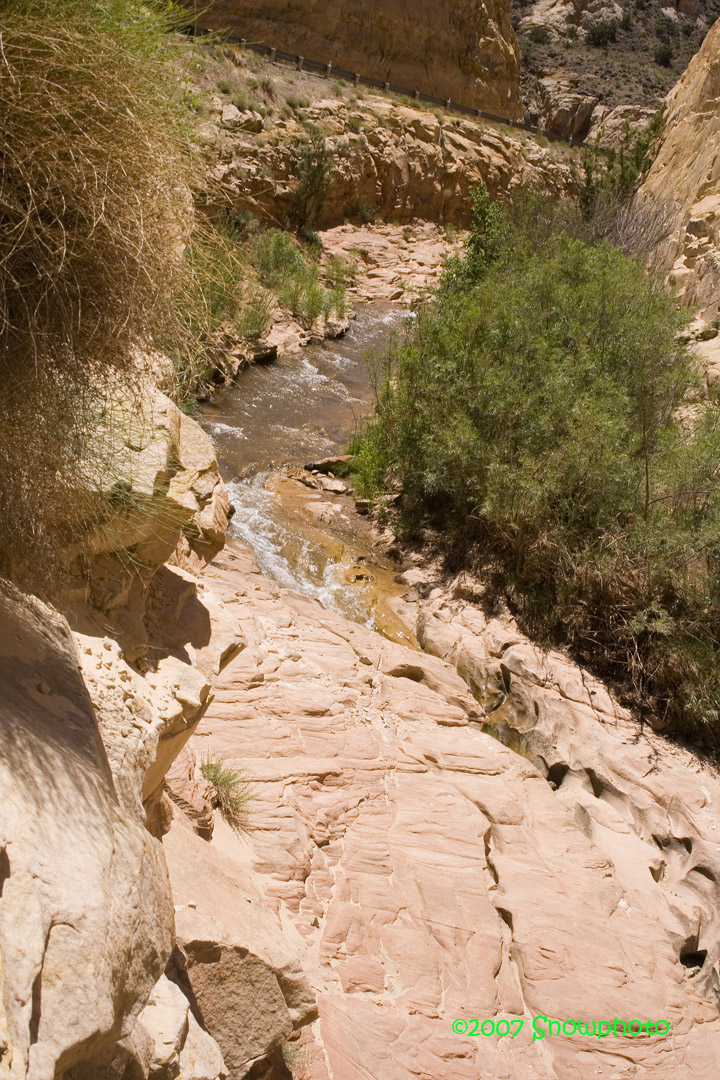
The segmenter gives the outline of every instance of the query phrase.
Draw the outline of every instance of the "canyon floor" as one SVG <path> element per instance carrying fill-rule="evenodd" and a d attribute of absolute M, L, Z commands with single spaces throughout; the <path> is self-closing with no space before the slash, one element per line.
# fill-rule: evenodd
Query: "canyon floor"
<path fill-rule="evenodd" d="M 166 844 L 179 934 L 196 1000 L 234 1078 L 249 1074 L 274 1055 L 296 1080 L 396 1080 L 461 1078 L 551 1080 L 715 1077 L 720 1066 L 717 905 L 720 898 L 720 779 L 716 770 L 637 722 L 600 683 L 559 653 L 546 653 L 527 640 L 506 610 L 487 611 L 482 584 L 464 576 L 453 581 L 418 557 L 388 562 L 388 540 L 357 513 L 342 481 L 296 466 L 273 470 L 265 483 L 297 533 L 294 545 L 282 540 L 283 570 L 302 561 L 303 536 L 326 551 L 318 581 L 326 582 L 328 564 L 341 572 L 347 617 L 320 604 L 318 595 L 337 608 L 338 594 L 287 588 L 260 572 L 240 528 L 204 575 L 245 645 L 222 673 L 202 723 L 167 777 L 176 815 Z M 359 296 L 388 300 L 409 243 L 398 228 L 360 231 L 351 226 L 330 232 L 332 245 L 365 250 Z M 210 757 L 239 770 L 252 791 L 246 835 L 235 835 L 214 808 L 199 765 Z M 534 1038 L 534 1017 L 582 1022 L 667 1020 L 670 1034 L 595 1038 L 573 1033 Z M 427 287 L 438 278 L 440 240 L 427 228 L 414 255 L 413 275 Z M 452 1020 L 508 1020 L 517 1037 L 472 1037 L 452 1030 Z M 256 990 L 254 1009 L 237 1024 L 227 971 Z M 237 909 L 259 913 L 247 926 Z"/>

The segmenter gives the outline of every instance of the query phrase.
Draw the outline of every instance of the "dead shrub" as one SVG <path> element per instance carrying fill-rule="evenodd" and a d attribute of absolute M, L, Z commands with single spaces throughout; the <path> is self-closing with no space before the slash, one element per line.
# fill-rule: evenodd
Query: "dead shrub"
<path fill-rule="evenodd" d="M 187 149 L 181 79 L 173 60 L 170 5 L 122 0 L 32 0 L 25 2 L 0 2 L 0 238 L 0 570 L 33 585 L 47 577 L 53 551 L 76 538 L 96 500 L 90 471 L 82 465 L 116 387 L 133 388 L 135 347 L 172 336 L 178 321 L 177 297 L 188 272 L 182 249 L 193 215 L 190 195 L 191 157 Z"/>

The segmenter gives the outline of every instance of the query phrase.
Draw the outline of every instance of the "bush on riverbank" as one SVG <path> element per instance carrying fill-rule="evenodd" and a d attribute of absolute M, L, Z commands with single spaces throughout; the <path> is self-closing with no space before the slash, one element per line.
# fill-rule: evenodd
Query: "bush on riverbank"
<path fill-rule="evenodd" d="M 674 731 L 716 746 L 720 743 L 720 479 L 720 409 L 701 398 L 686 351 L 676 337 L 685 319 L 659 285 L 644 275 L 641 264 L 607 243 L 587 244 L 579 220 L 566 217 L 563 229 L 552 228 L 548 214 L 502 215 L 482 191 L 475 196 L 474 225 L 463 260 L 452 261 L 434 305 L 419 313 L 411 338 L 395 346 L 384 359 L 375 414 L 359 436 L 357 466 L 363 492 L 376 496 L 389 486 L 402 487 L 404 509 L 398 526 L 408 534 L 428 526 L 439 533 L 453 566 L 469 564 L 497 575 L 528 629 L 546 641 L 568 643 L 579 660 L 615 682 L 630 703 L 667 721 Z"/>

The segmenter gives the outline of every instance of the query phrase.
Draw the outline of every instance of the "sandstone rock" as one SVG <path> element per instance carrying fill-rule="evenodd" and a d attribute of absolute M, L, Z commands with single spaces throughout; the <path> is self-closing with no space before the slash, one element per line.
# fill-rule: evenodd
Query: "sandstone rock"
<path fill-rule="evenodd" d="M 552 76 L 548 76 L 539 80 L 541 95 L 541 127 L 553 136 L 572 141 L 582 141 L 587 134 L 598 99 L 591 95 L 579 93 L 573 90 L 569 80 Z"/>
<path fill-rule="evenodd" d="M 212 445 L 198 424 L 185 415 L 163 394 L 150 391 L 133 416 L 128 413 L 129 406 L 121 407 L 113 421 L 117 429 L 104 504 L 107 509 L 102 523 L 80 549 L 68 553 L 72 585 L 57 601 L 76 623 L 81 624 L 91 610 L 103 612 L 106 626 L 119 641 L 128 660 L 135 661 L 147 651 L 147 634 L 144 622 L 149 583 L 162 565 L 175 553 L 180 542 L 199 567 L 220 548 L 227 527 L 229 498 L 220 478 Z"/>
<path fill-rule="evenodd" d="M 691 986 L 716 1006 L 720 1005 L 720 956 L 718 907 L 720 897 L 720 779 L 715 771 L 638 722 L 614 700 L 602 684 L 559 653 L 542 651 L 524 638 L 509 617 L 487 620 L 477 608 L 445 597 L 424 604 L 417 636 L 425 647 L 450 660 L 493 709 L 490 716 L 500 738 L 517 748 L 541 770 L 581 831 L 605 857 L 630 907 L 641 907 L 656 923 L 659 935 L 669 943 Z"/>
<path fill-rule="evenodd" d="M 76 632 L 84 678 L 98 718 L 100 733 L 108 753 L 116 790 L 124 808 L 159 837 L 165 829 L 167 815 L 160 803 L 165 774 L 191 735 L 209 701 L 211 688 L 219 671 L 242 644 L 235 621 L 210 591 L 179 567 L 165 567 L 155 575 L 148 596 L 143 627 L 146 644 L 146 662 L 143 676 L 130 666 L 119 644 L 104 634 L 88 614 Z"/>
<path fill-rule="evenodd" d="M 610 149 L 620 150 L 626 140 L 626 131 L 629 131 L 631 140 L 635 139 L 647 128 L 657 112 L 653 108 L 631 105 L 616 106 L 612 109 L 599 105 L 593 111 L 586 137 L 587 143 Z"/>
<path fill-rule="evenodd" d="M 359 215 L 359 206 L 385 220 L 402 223 L 419 219 L 465 225 L 468 220 L 468 192 L 482 180 L 494 198 L 521 186 L 537 186 L 559 195 L 575 189 L 577 182 L 568 165 L 556 160 L 551 149 L 540 147 L 532 137 L 519 133 L 515 136 L 470 119 L 443 118 L 368 94 L 351 114 L 343 102 L 331 102 L 322 110 L 316 105 L 317 125 L 322 132 L 327 123 L 343 122 L 344 134 L 328 136 L 327 144 L 332 153 L 331 183 L 318 226 L 324 229 Z M 260 146 L 255 140 L 226 133 L 222 160 L 212 174 L 238 208 L 260 209 L 281 219 L 293 208 L 296 188 L 297 142 L 305 136 L 304 128 L 294 119 L 276 127 L 277 138 Z M 353 131 L 347 126 L 350 114 L 361 118 L 361 132 Z M 402 280 L 385 282 L 389 292 L 403 284 Z M 281 345 L 273 330 L 269 340 Z"/>
<path fill-rule="evenodd" d="M 177 939 L 185 961 L 181 977 L 186 983 L 195 1012 L 222 1049 L 230 1080 L 239 1080 L 279 1049 L 292 1032 L 317 1016 L 315 997 L 297 956 L 298 950 L 291 928 L 282 931 L 279 924 L 266 909 L 256 885 L 244 867 L 195 835 L 179 813 L 165 842 L 176 912 Z"/>
<path fill-rule="evenodd" d="M 148 1073 L 150 1080 L 223 1080 L 228 1076 L 218 1045 L 201 1027 L 191 1010 L 190 1003 L 178 986 L 163 976 L 154 989 L 148 1004 L 140 1015 L 138 1023 L 150 1037 L 153 1047 Z"/>
<path fill-rule="evenodd" d="M 305 469 L 309 471 L 317 471 L 322 473 L 326 473 L 334 471 L 347 465 L 353 460 L 353 455 L 349 454 L 339 455 L 324 458 L 312 463 L 305 465 Z"/>
<path fill-rule="evenodd" d="M 223 127 L 233 130 L 257 133 L 261 132 L 264 126 L 263 117 L 257 112 L 250 110 L 239 110 L 233 103 L 222 106 L 221 120 Z"/>
<path fill-rule="evenodd" d="M 720 1063 L 720 1025 L 710 980 L 689 967 L 707 948 L 707 962 L 714 968 L 715 917 L 713 830 L 720 836 L 720 796 L 710 774 L 655 774 L 657 741 L 617 741 L 617 718 L 602 725 L 603 759 L 615 757 L 616 773 L 606 779 L 594 751 L 570 743 L 576 711 L 587 710 L 597 727 L 598 710 L 613 709 L 609 695 L 574 669 L 547 672 L 514 626 L 489 626 L 482 612 L 466 609 L 468 625 L 485 634 L 504 687 L 528 687 L 523 732 L 544 724 L 543 751 L 525 751 L 538 765 L 483 731 L 484 716 L 463 680 L 444 662 L 394 644 L 262 579 L 239 548 L 216 559 L 209 573 L 240 621 L 248 646 L 224 671 L 196 741 L 242 768 L 254 789 L 252 847 L 225 844 L 287 927 L 295 927 L 319 962 L 319 1021 L 299 1039 L 304 1071 L 311 1077 L 497 1080 L 510 1077 L 684 1080 L 693 1071 L 713 1077 Z M 565 1018 L 668 1018 L 673 1038 L 645 1036 L 607 1047 L 570 1034 L 533 1043 L 529 1017 L 543 1015 Z M 454 1017 L 524 1017 L 523 1033 L 515 1040 L 473 1039 L 451 1032 Z M 455 659 L 457 627 L 428 608 L 426 641 Z M 494 692 L 483 662 L 472 665 L 467 649 L 462 673 Z M 654 848 L 657 877 L 668 876 L 659 890 L 644 855 Z M 554 713 L 546 722 L 542 693 L 551 693 Z M 695 871 L 696 833 L 703 837 Z M 636 800 L 640 826 L 631 823 Z"/>
<path fill-rule="evenodd" d="M 677 288 L 684 302 L 697 304 L 701 313 L 710 317 L 718 313 L 718 291 L 720 284 L 720 117 L 717 106 L 720 95 L 720 24 L 716 23 L 709 31 L 700 49 L 667 99 L 664 132 L 659 151 L 638 196 L 641 205 L 666 208 L 667 229 L 656 247 L 655 263 L 670 271 L 670 280 Z"/>
<path fill-rule="evenodd" d="M 206 28 L 227 29 L 236 37 L 266 43 L 270 46 L 322 62 L 334 61 L 335 66 L 437 96 L 452 99 L 514 120 L 522 117 L 519 93 L 519 56 L 515 36 L 511 26 L 509 5 L 493 0 L 455 0 L 443 6 L 424 0 L 410 10 L 396 0 L 385 2 L 380 18 L 372 0 L 346 0 L 329 8 L 307 0 L 290 8 L 280 0 L 271 0 L 260 8 L 243 0 L 215 0 L 196 13 L 198 24 Z"/>
<path fill-rule="evenodd" d="M 165 966 L 172 942 L 172 907 L 162 847 L 119 803 L 70 630 L 64 619 L 51 609 L 3 584 L 0 590 L 0 957 L 0 1070 L 8 1080 L 49 1080 L 106 1049 L 129 1032 Z"/>

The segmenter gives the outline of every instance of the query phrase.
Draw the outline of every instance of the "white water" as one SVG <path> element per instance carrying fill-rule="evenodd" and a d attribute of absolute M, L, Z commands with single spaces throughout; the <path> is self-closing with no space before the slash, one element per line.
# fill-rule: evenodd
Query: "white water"
<path fill-rule="evenodd" d="M 308 538 L 283 511 L 278 497 L 264 487 L 271 470 L 286 462 L 303 463 L 343 451 L 355 425 L 372 407 L 372 393 L 365 353 L 382 349 L 393 331 L 402 329 L 409 312 L 375 305 L 363 308 L 345 338 L 307 348 L 299 358 L 279 359 L 276 364 L 251 367 L 239 377 L 237 386 L 222 394 L 216 404 L 205 407 L 202 424 L 213 440 L 235 511 L 230 533 L 251 547 L 262 573 L 277 582 L 318 600 L 327 608 L 370 626 L 374 623 L 358 589 L 344 581 L 344 567 L 332 560 L 323 545 Z"/>
<path fill-rule="evenodd" d="M 327 609 L 339 612 L 356 621 L 372 627 L 373 621 L 356 589 L 342 580 L 340 565 L 329 558 L 325 548 L 293 528 L 292 522 L 284 518 L 278 497 L 264 487 L 268 472 L 257 474 L 245 482 L 229 482 L 228 489 L 236 512 L 230 527 L 230 534 L 252 547 L 258 566 L 265 575 L 280 584 L 320 601 Z"/>

